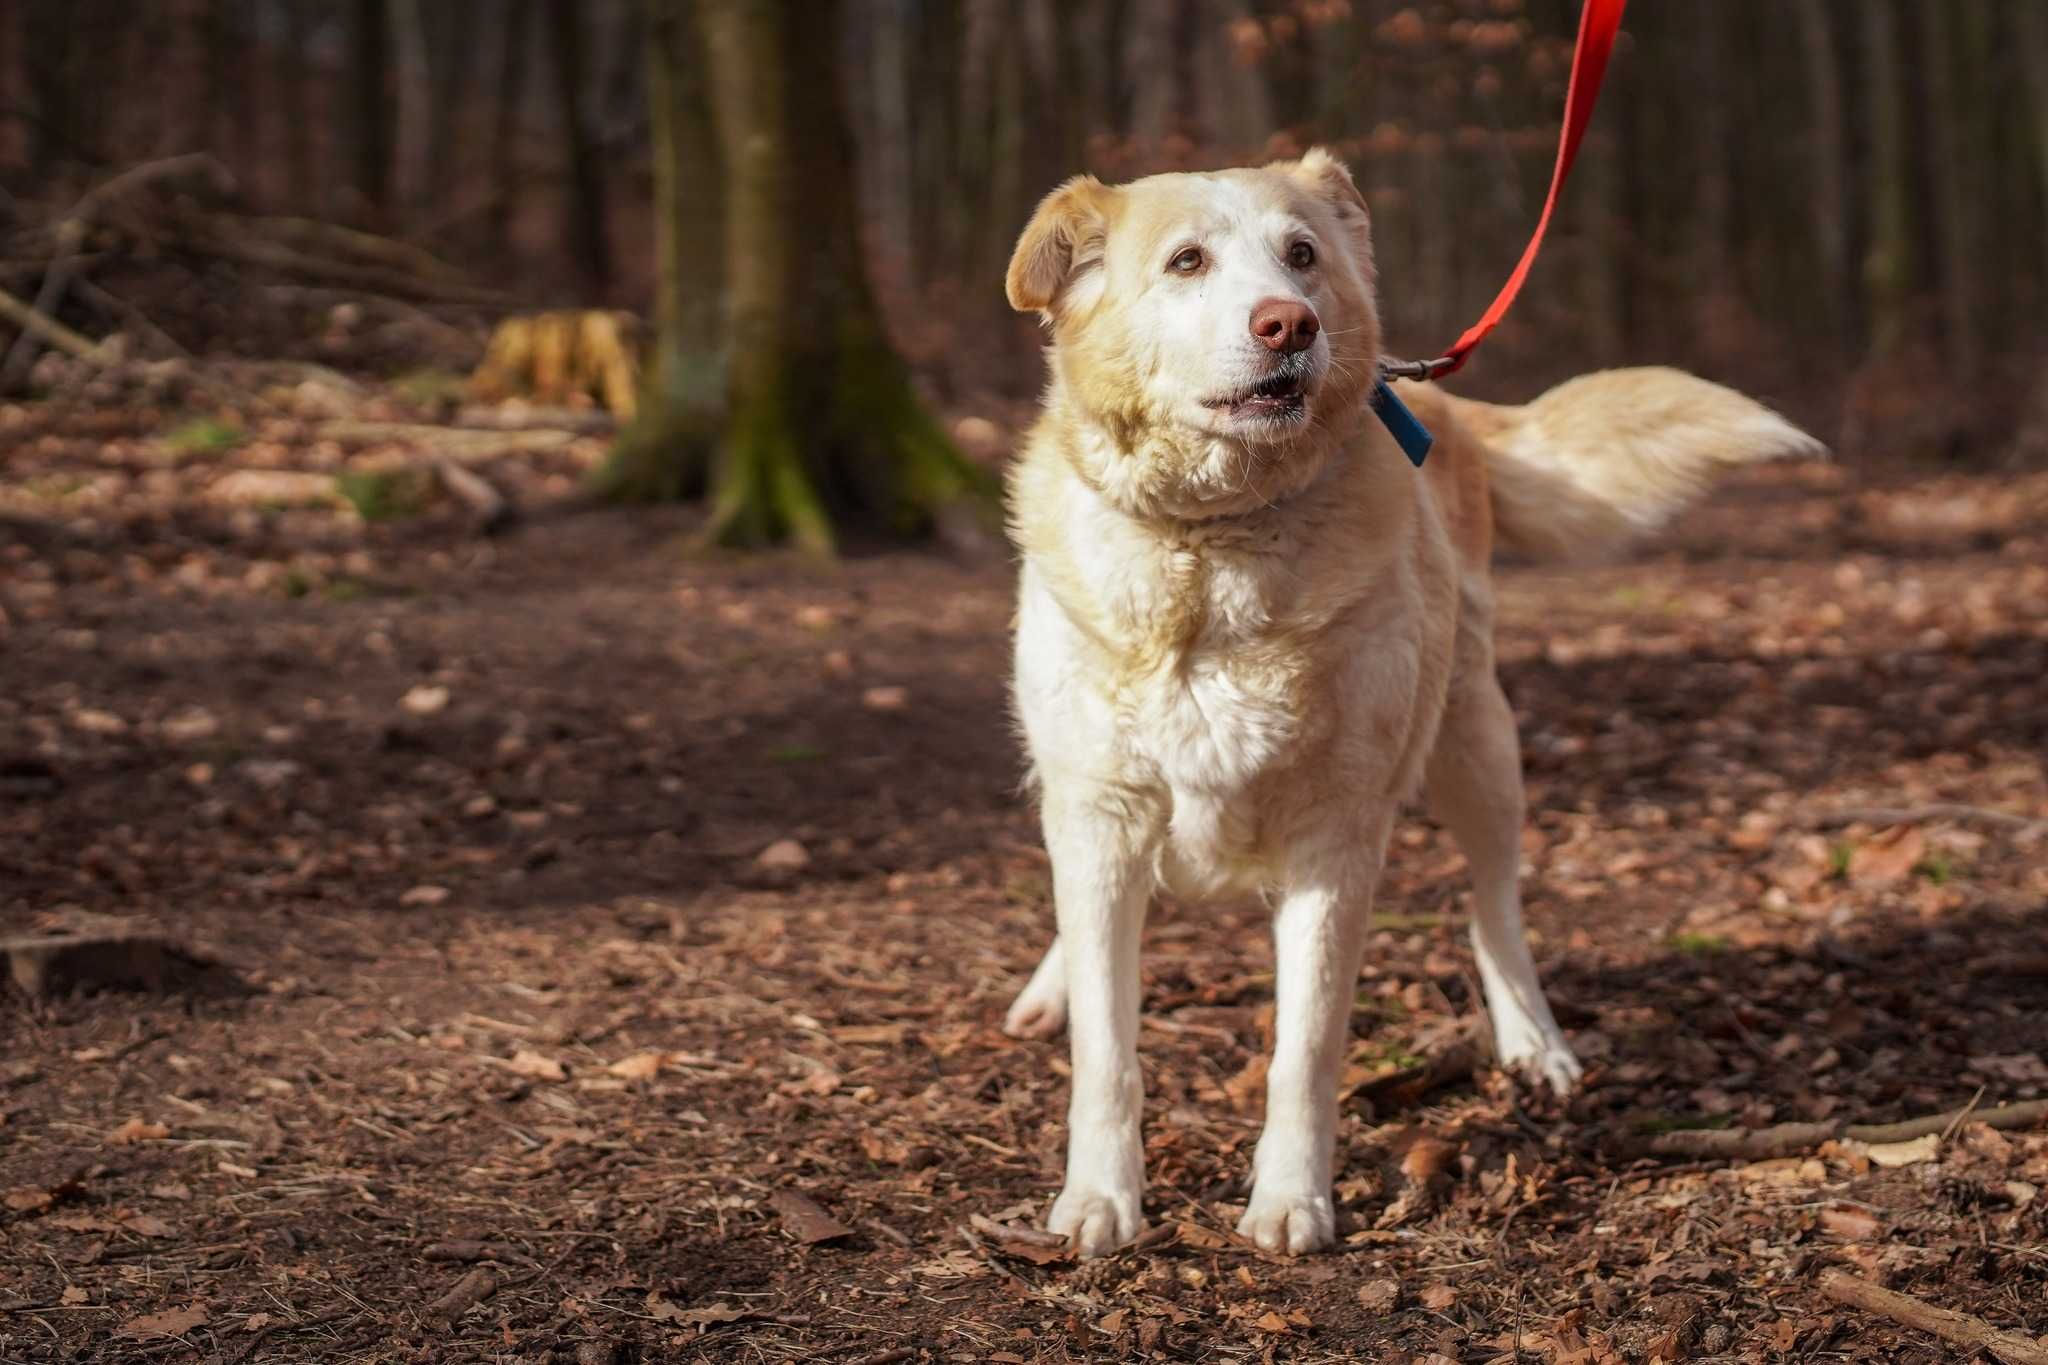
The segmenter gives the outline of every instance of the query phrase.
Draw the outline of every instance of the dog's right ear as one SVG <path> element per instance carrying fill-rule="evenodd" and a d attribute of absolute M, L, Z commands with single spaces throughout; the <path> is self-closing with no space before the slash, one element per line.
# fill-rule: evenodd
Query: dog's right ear
<path fill-rule="evenodd" d="M 1049 313 L 1058 297 L 1077 275 L 1100 266 L 1107 227 L 1107 200 L 1112 191 L 1093 176 L 1083 175 L 1072 178 L 1050 193 L 1041 203 L 1018 240 L 1006 273 L 1006 292 L 1009 303 L 1018 311 Z"/>

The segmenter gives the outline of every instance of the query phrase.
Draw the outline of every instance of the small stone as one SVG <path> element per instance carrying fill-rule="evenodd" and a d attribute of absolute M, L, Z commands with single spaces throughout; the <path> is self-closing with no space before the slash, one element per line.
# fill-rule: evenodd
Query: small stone
<path fill-rule="evenodd" d="M 213 738 L 220 730 L 219 720 L 209 711 L 199 707 L 188 707 L 163 720 L 160 730 L 165 739 L 178 743 L 187 743 Z"/>
<path fill-rule="evenodd" d="M 798 840 L 786 838 L 776 841 L 763 850 L 756 858 L 756 865 L 764 870 L 781 872 L 801 870 L 810 863 L 810 854 Z"/>
<path fill-rule="evenodd" d="M 874 686 L 865 690 L 862 700 L 865 708 L 874 711 L 897 712 L 907 708 L 909 698 L 907 689 L 901 686 Z"/>
<path fill-rule="evenodd" d="M 409 689 L 401 699 L 401 707 L 410 714 L 417 716 L 429 716 L 441 712 L 448 705 L 450 694 L 446 687 L 422 684 Z"/>

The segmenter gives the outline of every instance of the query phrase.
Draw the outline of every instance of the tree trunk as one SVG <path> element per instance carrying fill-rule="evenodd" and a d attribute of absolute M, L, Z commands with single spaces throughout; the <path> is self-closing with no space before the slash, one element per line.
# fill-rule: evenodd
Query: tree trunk
<path fill-rule="evenodd" d="M 1847 356 L 1853 340 L 1854 295 L 1849 276 L 1849 201 L 1844 181 L 1848 161 L 1841 74 L 1826 0 L 1797 0 L 1795 11 L 1802 44 L 1812 131 L 1808 161 L 1810 169 L 1811 215 L 1822 276 L 1821 290 L 1825 303 L 1830 340 Z"/>
<path fill-rule="evenodd" d="M 375 228 L 383 229 L 389 222 L 392 151 L 392 130 L 388 113 L 390 89 L 390 27 L 386 0 L 354 0 L 351 12 L 352 69 L 349 80 L 353 93 L 355 188 L 360 198 L 361 217 Z"/>
<path fill-rule="evenodd" d="M 1864 82 L 1868 100 L 1870 152 L 1867 182 L 1870 223 L 1863 272 L 1873 358 L 1894 355 L 1907 341 L 1914 254 L 1914 234 L 1905 105 L 1906 91 L 1900 63 L 1896 15 L 1892 0 L 1862 0 Z"/>
<path fill-rule="evenodd" d="M 308 6 L 311 0 L 288 0 L 284 6 L 285 48 L 282 63 L 283 89 L 281 93 L 282 114 L 286 122 L 285 133 L 290 212 L 316 218 L 324 215 L 327 207 L 318 200 L 310 138 L 312 122 L 308 52 L 310 33 Z"/>
<path fill-rule="evenodd" d="M 1959 73 L 1960 60 L 1983 16 L 1979 0 L 1944 0 L 1940 4 L 1917 6 L 1920 25 L 1919 57 L 1924 66 L 1931 126 L 1931 169 L 1935 190 L 1933 211 L 1942 313 L 1942 338 L 1949 360 L 1967 373 L 1975 370 L 1981 352 L 1979 318 L 1981 243 L 1977 202 L 1983 188 L 1975 167 L 1981 151 L 1974 105 L 1986 75 L 1974 66 Z"/>
<path fill-rule="evenodd" d="M 532 27 L 532 0 L 506 0 L 500 37 L 497 103 L 491 145 L 491 210 L 489 216 L 489 238 L 493 251 L 502 257 L 510 249 L 511 227 L 519 183 L 518 140 L 524 106 L 525 86 Z"/>
<path fill-rule="evenodd" d="M 549 44 L 571 181 L 568 229 L 589 282 L 600 289 L 610 282 L 612 274 L 602 168 L 581 100 L 582 65 L 582 32 L 578 0 L 548 0 Z"/>
<path fill-rule="evenodd" d="M 2024 87 L 2028 98 L 2027 119 L 2030 137 L 2026 140 L 2036 160 L 2033 185 L 2039 197 L 2037 222 L 2048 223 L 2048 9 L 2032 0 L 2019 0 L 2010 10 L 2017 26 L 2017 44 Z M 2040 272 L 2039 281 L 2048 282 L 2048 231 L 2034 233 L 2036 249 L 2042 252 L 2034 264 Z"/>
<path fill-rule="evenodd" d="M 622 501 L 665 501 L 702 496 L 707 486 L 708 458 L 717 429 L 723 395 L 723 227 L 718 158 L 699 40 L 691 24 L 687 0 L 646 0 L 646 41 L 657 268 L 655 352 L 638 418 L 621 433 L 595 483 L 600 494 Z"/>
<path fill-rule="evenodd" d="M 787 541 L 820 555 L 833 550 L 838 524 L 898 535 L 929 531 L 953 507 L 990 490 L 987 476 L 962 460 L 918 401 L 904 366 L 887 342 L 868 286 L 858 230 L 850 143 L 843 118 L 834 58 L 839 50 L 837 0 L 812 0 L 801 11 L 753 0 L 698 0 L 697 7 L 725 200 L 725 381 L 722 416 L 709 442 L 671 441 L 667 458 L 685 465 L 709 457 L 710 542 L 755 545 Z M 665 407 L 674 396 L 665 391 L 654 398 Z"/>

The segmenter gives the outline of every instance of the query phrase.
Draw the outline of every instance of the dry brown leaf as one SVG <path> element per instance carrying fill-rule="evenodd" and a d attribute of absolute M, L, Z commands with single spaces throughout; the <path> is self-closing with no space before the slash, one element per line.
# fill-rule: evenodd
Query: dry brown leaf
<path fill-rule="evenodd" d="M 821 1205 L 807 1196 L 792 1190 L 779 1190 L 770 1196 L 769 1203 L 781 1219 L 784 1227 L 797 1242 L 807 1245 L 851 1235 L 853 1229 L 837 1220 Z"/>
<path fill-rule="evenodd" d="M 160 1123 L 150 1122 L 133 1116 L 107 1135 L 107 1141 L 116 1145 L 126 1145 L 143 1141 L 168 1139 L 171 1129 Z"/>
<path fill-rule="evenodd" d="M 650 1291 L 645 1301 L 646 1312 L 658 1321 L 697 1326 L 700 1331 L 707 1326 L 738 1321 L 750 1317 L 750 1310 L 735 1308 L 721 1302 L 694 1309 L 681 1308 L 664 1300 L 657 1291 Z"/>
<path fill-rule="evenodd" d="M 187 1307 L 134 1318 L 122 1324 L 118 1335 L 140 1338 L 169 1337 L 181 1336 L 207 1323 L 210 1316 L 205 1308 L 196 1304 Z"/>
<path fill-rule="evenodd" d="M 1128 1308 L 1120 1308 L 1103 1315 L 1095 1324 L 1098 1330 L 1110 1335 L 1114 1335 L 1121 1331 L 1129 1313 Z"/>
<path fill-rule="evenodd" d="M 507 1064 L 509 1070 L 517 1074 L 535 1079 L 560 1082 L 567 1079 L 567 1071 L 561 1061 L 529 1049 L 519 1049 Z"/>
<path fill-rule="evenodd" d="M 1942 1141 L 1939 1134 L 1930 1133 L 1908 1141 L 1884 1144 L 1873 1144 L 1865 1147 L 1863 1153 L 1872 1164 L 1882 1167 L 1900 1167 L 1938 1159 Z"/>
<path fill-rule="evenodd" d="M 67 1306 L 77 1306 L 91 1302 L 91 1294 L 83 1287 L 75 1284 L 66 1287 L 60 1297 L 61 1303 Z"/>
<path fill-rule="evenodd" d="M 1269 1310 L 1259 1318 L 1255 1319 L 1253 1325 L 1269 1333 L 1282 1334 L 1290 1334 L 1292 1330 L 1290 1323 L 1277 1312 Z"/>
<path fill-rule="evenodd" d="M 1370 1312 L 1390 1312 L 1397 1306 L 1400 1298 L 1400 1282 L 1390 1277 L 1366 1282 L 1360 1286 L 1357 1292 L 1357 1299 L 1362 1308 Z"/>
<path fill-rule="evenodd" d="M 1439 1312 L 1449 1309 L 1457 1302 L 1457 1291 L 1447 1283 L 1437 1282 L 1424 1288 L 1419 1295 L 1419 1301 L 1425 1308 Z"/>
<path fill-rule="evenodd" d="M 909 1025 L 902 1022 L 880 1024 L 844 1026 L 832 1029 L 830 1036 L 837 1042 L 844 1044 L 890 1046 L 900 1045 L 905 1039 Z"/>
<path fill-rule="evenodd" d="M 668 1061 L 668 1053 L 661 1051 L 649 1051 L 632 1055 L 607 1066 L 607 1074 L 627 1080 L 649 1080 L 658 1076 Z"/>
<path fill-rule="evenodd" d="M 242 1325 L 242 1331 L 252 1333 L 259 1332 L 270 1325 L 275 1319 L 268 1313 L 259 1312 L 251 1315 Z"/>
<path fill-rule="evenodd" d="M 1926 838 L 1917 826 L 1902 826 L 1886 832 L 1855 848 L 1849 860 L 1848 875 L 1853 884 L 1866 887 L 1883 887 L 1905 881 L 1926 854 Z"/>
<path fill-rule="evenodd" d="M 1822 1210 L 1819 1216 L 1820 1227 L 1832 1235 L 1850 1241 L 1874 1241 L 1883 1233 L 1879 1220 L 1867 1211 L 1851 1206 L 1836 1206 Z"/>
<path fill-rule="evenodd" d="M 156 1239 L 165 1239 L 175 1236 L 173 1228 L 164 1220 L 148 1214 L 134 1214 L 123 1219 L 122 1227 L 140 1236 Z"/>

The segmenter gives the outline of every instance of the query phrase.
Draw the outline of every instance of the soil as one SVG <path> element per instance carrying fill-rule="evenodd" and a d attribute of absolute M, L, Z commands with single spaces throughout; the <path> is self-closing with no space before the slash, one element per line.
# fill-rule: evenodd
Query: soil
<path fill-rule="evenodd" d="M 228 506 L 210 493 L 233 465 L 333 466 L 286 423 L 228 455 L 168 451 L 149 419 L 16 411 L 0 533 L 0 936 L 146 928 L 233 982 L 0 997 L 0 1361 L 1398 1361 L 1947 1360 L 1951 1347 L 1816 1291 L 1831 1266 L 2013 1330 L 2048 1333 L 2048 1133 L 1959 1122 L 1910 1152 L 1838 1142 L 1770 1161 L 1691 1161 L 1647 1154 L 1656 1133 L 1804 1120 L 1882 1121 L 2048 1094 L 2048 783 L 2048 478 L 1817 466 L 1755 471 L 1625 563 L 1502 569 L 1502 673 L 1523 727 L 1530 796 L 1528 905 L 1548 983 L 1590 1074 L 1565 1104 L 1453 1065 L 1417 1077 L 1476 1007 L 1460 858 L 1420 814 L 1399 832 L 1363 977 L 1339 1148 L 1343 1248 L 1294 1260 L 1260 1255 L 1230 1237 L 1257 1125 L 1272 976 L 1260 907 L 1161 905 L 1144 956 L 1151 1242 L 1084 1264 L 1026 1236 L 1057 1186 L 1065 1094 L 1062 1044 L 1006 1039 L 998 1020 L 1050 935 L 1049 886 L 1004 702 L 1008 567 L 896 552 L 819 565 L 687 553 L 688 513 L 589 511 L 572 496 L 588 448 L 482 466 L 527 512 L 506 535 L 479 537 L 453 506 L 371 523 L 335 507 Z"/>

